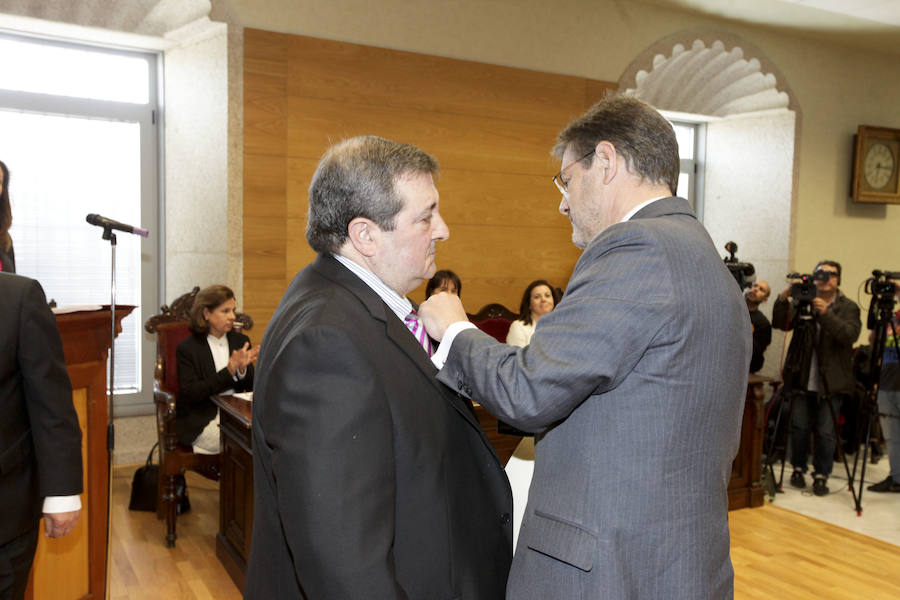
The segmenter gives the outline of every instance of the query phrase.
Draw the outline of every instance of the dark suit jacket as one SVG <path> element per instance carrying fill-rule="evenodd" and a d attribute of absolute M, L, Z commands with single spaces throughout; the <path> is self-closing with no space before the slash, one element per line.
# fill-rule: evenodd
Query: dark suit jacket
<path fill-rule="evenodd" d="M 404 324 L 369 287 L 331 256 L 320 256 L 294 279 L 270 322 L 262 346 L 253 401 L 254 521 L 245 599 L 436 599 L 502 600 L 511 559 L 511 491 L 502 466 L 472 413 L 470 405 L 434 379 L 436 369 Z"/>
<path fill-rule="evenodd" d="M 3 322 L 0 332 L 0 507 L 3 513 L 0 519 L 0 545 L 35 527 L 41 515 L 43 497 L 76 495 L 82 493 L 81 432 L 73 405 L 71 385 L 66 369 L 61 341 L 54 316 L 48 307 L 43 290 L 36 280 L 0 272 L 0 312 Z"/>
<path fill-rule="evenodd" d="M 207 424 L 215 418 L 218 409 L 209 397 L 233 388 L 237 393 L 253 390 L 253 365 L 248 366 L 245 377 L 236 381 L 226 368 L 216 371 L 212 354 L 207 341 L 207 334 L 194 334 L 182 341 L 176 349 L 177 365 L 180 390 L 177 397 L 176 408 L 176 427 L 179 444 L 190 446 Z M 246 335 L 232 331 L 227 333 L 229 353 L 241 347 L 250 340 Z"/>
<path fill-rule="evenodd" d="M 484 404 L 486 409 L 521 430 L 536 432 L 534 473 L 508 585 L 511 600 L 587 599 L 722 599 L 732 597 L 733 573 L 729 553 L 727 485 L 739 441 L 751 348 L 750 322 L 745 301 L 707 234 L 684 199 L 666 197 L 641 208 L 630 221 L 609 226 L 584 248 L 557 308 L 541 318 L 527 348 L 503 345 L 477 330 L 463 330 L 452 343 L 448 358 L 438 378 Z"/>

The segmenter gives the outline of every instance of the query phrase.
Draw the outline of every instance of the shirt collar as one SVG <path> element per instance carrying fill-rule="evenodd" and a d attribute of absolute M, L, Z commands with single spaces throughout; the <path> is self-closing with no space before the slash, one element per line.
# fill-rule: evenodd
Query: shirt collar
<path fill-rule="evenodd" d="M 397 294 L 394 290 L 389 287 L 376 275 L 371 271 L 348 258 L 338 254 L 333 254 L 334 258 L 359 278 L 378 295 L 397 316 L 402 320 L 406 318 L 412 311 L 412 304 L 410 300 Z"/>
<path fill-rule="evenodd" d="M 645 201 L 631 209 L 623 218 L 620 222 L 624 222 L 628 221 L 639 211 L 650 204 L 657 201 L 671 196 L 660 196 L 662 197 L 653 198 Z"/>
<path fill-rule="evenodd" d="M 211 334 L 208 334 L 207 337 L 208 343 L 219 346 L 228 346 L 227 334 L 220 337 L 222 338 L 217 338 Z"/>

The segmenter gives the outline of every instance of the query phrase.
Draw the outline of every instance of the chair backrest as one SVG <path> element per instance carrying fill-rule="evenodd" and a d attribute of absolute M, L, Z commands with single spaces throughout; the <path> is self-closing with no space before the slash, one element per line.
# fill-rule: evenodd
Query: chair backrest
<path fill-rule="evenodd" d="M 177 396 L 180 390 L 176 362 L 176 350 L 179 344 L 191 334 L 186 321 L 178 321 L 161 325 L 157 329 L 157 356 L 159 372 L 158 381 L 166 391 Z"/>
<path fill-rule="evenodd" d="M 489 303 L 480 309 L 477 313 L 467 315 L 471 321 L 481 330 L 490 335 L 502 343 L 505 343 L 508 332 L 512 322 L 518 318 L 518 315 L 499 303 Z"/>
<path fill-rule="evenodd" d="M 508 309 L 500 303 L 490 303 L 483 306 L 477 313 L 471 314 L 467 314 L 470 320 L 474 323 L 494 318 L 500 318 L 505 319 L 511 322 L 518 319 L 518 314 Z"/>
<path fill-rule="evenodd" d="M 505 343 L 512 321 L 500 317 L 488 319 L 474 323 L 480 330 L 490 335 L 500 342 Z"/>

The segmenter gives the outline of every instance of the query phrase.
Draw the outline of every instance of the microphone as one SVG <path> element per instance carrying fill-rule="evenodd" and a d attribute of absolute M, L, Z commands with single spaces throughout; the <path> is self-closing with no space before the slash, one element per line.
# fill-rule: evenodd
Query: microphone
<path fill-rule="evenodd" d="M 86 220 L 89 224 L 105 228 L 112 229 L 134 234 L 143 237 L 148 237 L 149 230 L 125 224 L 119 222 L 102 216 L 97 214 L 88 214 Z"/>

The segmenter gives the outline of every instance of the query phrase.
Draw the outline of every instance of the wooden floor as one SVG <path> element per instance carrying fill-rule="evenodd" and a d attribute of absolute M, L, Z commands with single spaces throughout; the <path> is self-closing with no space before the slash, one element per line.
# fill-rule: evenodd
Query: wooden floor
<path fill-rule="evenodd" d="M 735 511 L 729 514 L 736 599 L 858 599 L 875 600 L 900 598 L 900 548 L 772 505 Z M 215 556 L 215 533 L 218 527 L 218 486 L 190 472 L 187 476 L 192 511 L 178 520 L 178 538 L 176 548 L 167 550 L 164 541 L 165 524 L 151 513 L 127 511 L 131 477 L 135 467 L 116 469 L 113 485 L 113 524 L 111 540 L 110 600 L 156 600 L 163 598 L 170 600 L 237 600 L 242 597 Z"/>
<path fill-rule="evenodd" d="M 155 513 L 128 510 L 132 475 L 136 466 L 115 468 L 113 484 L 109 598 L 113 600 L 240 600 L 241 595 L 215 555 L 215 534 L 218 529 L 218 485 L 193 473 L 186 474 L 192 510 L 178 519 L 176 548 L 165 548 L 165 520 L 157 520 Z"/>

